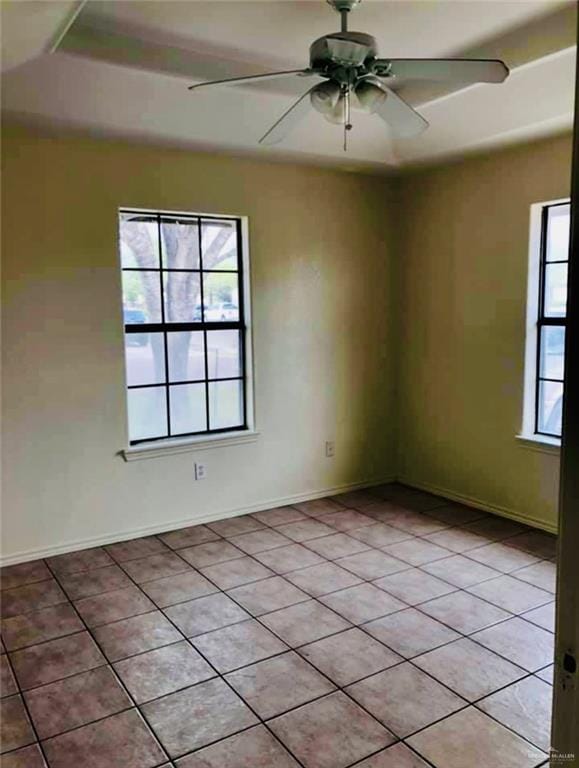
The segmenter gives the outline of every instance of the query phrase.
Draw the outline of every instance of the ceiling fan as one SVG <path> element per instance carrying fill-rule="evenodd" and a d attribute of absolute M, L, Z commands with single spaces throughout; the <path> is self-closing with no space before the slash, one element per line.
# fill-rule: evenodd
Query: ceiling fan
<path fill-rule="evenodd" d="M 351 118 L 352 95 L 363 110 L 378 115 L 396 135 L 403 138 L 417 136 L 428 127 L 429 123 L 390 87 L 402 81 L 413 80 L 446 81 L 469 85 L 477 83 L 502 83 L 510 72 L 501 60 L 453 59 L 398 59 L 378 58 L 375 38 L 365 33 L 348 31 L 348 14 L 362 0 L 326 0 L 341 16 L 341 32 L 326 35 L 314 41 L 310 47 L 310 66 L 306 69 L 285 71 L 193 84 L 188 90 L 211 86 L 248 83 L 299 76 L 323 78 L 301 96 L 258 141 L 262 144 L 272 145 L 282 141 L 288 134 L 307 114 L 311 106 L 329 121 L 344 127 L 344 149 L 347 149 L 347 136 L 352 127 Z"/>

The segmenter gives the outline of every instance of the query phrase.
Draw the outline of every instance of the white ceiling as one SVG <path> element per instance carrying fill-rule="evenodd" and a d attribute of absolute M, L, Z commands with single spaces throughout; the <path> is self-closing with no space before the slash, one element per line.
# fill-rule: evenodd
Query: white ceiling
<path fill-rule="evenodd" d="M 84 4 L 78 0 L 52 0 L 46 3 L 40 0 L 14 1 L 1 0 L 0 9 L 2 47 L 1 54 L 1 71 L 5 72 L 41 54 L 50 52 L 57 47 Z"/>
<path fill-rule="evenodd" d="M 202 90 L 190 94 L 186 87 L 190 82 L 307 66 L 309 44 L 317 37 L 338 29 L 339 17 L 321 0 L 201 1 L 185 0 L 88 0 L 79 12 L 79 2 L 16 2 L 2 2 L 3 21 L 10 10 L 10 24 L 3 23 L 3 50 L 12 52 L 3 67 L 2 94 L 3 110 L 25 120 L 86 129 L 102 135 L 123 136 L 190 147 L 326 163 L 340 167 L 382 170 L 459 155 L 482 148 L 552 134 L 572 127 L 575 55 L 574 23 L 575 3 L 546 0 L 420 0 L 365 0 L 351 15 L 349 27 L 375 35 L 381 55 L 391 57 L 472 56 L 503 57 L 513 72 L 503 85 L 480 85 L 454 92 L 421 84 L 404 84 L 400 91 L 432 123 L 428 131 L 416 139 L 394 141 L 380 119 L 356 111 L 347 154 L 343 152 L 341 130 L 313 112 L 286 141 L 275 147 L 259 147 L 256 141 L 306 87 L 300 80 Z M 39 7 L 31 24 L 30 6 L 55 6 L 49 23 Z M 47 52 L 70 23 L 70 27 L 53 54 Z M 40 15 L 44 19 L 45 41 L 40 40 Z M 18 24 L 19 7 L 25 9 Z"/>

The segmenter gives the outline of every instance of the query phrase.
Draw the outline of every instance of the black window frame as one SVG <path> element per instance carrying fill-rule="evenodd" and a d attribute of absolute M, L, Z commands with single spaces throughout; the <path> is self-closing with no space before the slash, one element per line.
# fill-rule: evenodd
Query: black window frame
<path fill-rule="evenodd" d="M 129 446 L 190 437 L 200 437 L 248 430 L 247 336 L 246 305 L 246 275 L 247 263 L 245 257 L 242 225 L 244 219 L 235 216 L 149 211 L 121 207 L 118 212 L 119 222 L 124 215 L 157 223 L 158 267 L 126 267 L 121 263 L 121 272 L 155 272 L 159 273 L 161 323 L 124 323 L 124 334 L 162 333 L 164 338 L 165 374 L 164 381 L 151 384 L 126 385 L 127 395 L 130 390 L 165 387 L 167 435 L 131 440 L 129 423 Z M 199 273 L 200 299 L 202 317 L 201 321 L 175 322 L 166 320 L 164 273 Z M 170 381 L 168 350 L 168 334 L 189 331 L 203 331 L 204 375 L 202 379 Z M 198 234 L 199 269 L 168 268 L 164 265 L 161 226 L 163 221 L 174 223 L 183 222 L 196 223 Z M 206 429 L 194 432 L 172 433 L 171 424 L 170 388 L 190 384 L 205 384 Z M 203 222 L 235 222 L 237 259 L 237 270 L 203 269 L 203 251 L 202 242 Z M 238 320 L 206 321 L 204 317 L 204 275 L 215 273 L 237 275 L 238 301 Z M 209 377 L 207 332 L 213 330 L 237 330 L 239 334 L 240 356 L 240 375 L 233 377 Z M 242 424 L 211 429 L 209 384 L 222 381 L 239 381 L 241 389 Z"/>
<path fill-rule="evenodd" d="M 549 229 L 549 213 L 551 209 L 561 207 L 570 207 L 570 200 L 544 205 L 541 211 L 540 255 L 539 266 L 539 290 L 537 320 L 536 366 L 535 373 L 534 434 L 542 436 L 561 440 L 561 434 L 540 430 L 540 408 L 541 386 L 542 382 L 553 382 L 562 384 L 562 397 L 564 397 L 565 381 L 564 371 L 561 379 L 541 376 L 543 328 L 550 327 L 560 327 L 566 331 L 567 325 L 567 315 L 555 316 L 546 316 L 545 311 L 545 292 L 547 264 L 569 264 L 569 251 L 566 259 L 547 260 Z"/>

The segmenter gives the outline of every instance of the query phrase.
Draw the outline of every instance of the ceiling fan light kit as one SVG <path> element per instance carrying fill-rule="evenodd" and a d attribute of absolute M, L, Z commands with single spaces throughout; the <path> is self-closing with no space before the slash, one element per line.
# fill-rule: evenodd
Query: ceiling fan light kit
<path fill-rule="evenodd" d="M 388 95 L 378 82 L 374 82 L 372 79 L 368 78 L 358 82 L 355 87 L 355 93 L 358 103 L 362 109 L 370 113 L 375 113 L 382 106 Z"/>
<path fill-rule="evenodd" d="M 351 98 L 353 94 L 359 106 L 365 111 L 381 118 L 396 137 L 407 138 L 418 136 L 428 127 L 428 122 L 393 90 L 398 83 L 413 80 L 447 81 L 467 86 L 479 83 L 502 83 L 509 74 L 508 66 L 498 60 L 450 59 L 379 59 L 375 38 L 367 33 L 348 31 L 348 14 L 362 0 L 326 0 L 341 15 L 341 31 L 323 36 L 314 41 L 310 47 L 310 63 L 308 68 L 194 84 L 188 89 L 195 90 L 202 87 L 248 83 L 299 76 L 323 78 L 299 98 L 260 139 L 259 143 L 269 145 L 279 143 L 305 118 L 311 108 L 323 115 L 327 121 L 344 126 L 344 149 L 347 150 L 347 134 L 351 127 Z"/>
<path fill-rule="evenodd" d="M 339 84 L 333 81 L 328 80 L 317 85 L 310 91 L 310 99 L 312 107 L 321 114 L 326 115 L 330 114 L 334 109 L 338 103 L 341 93 L 341 89 Z"/>

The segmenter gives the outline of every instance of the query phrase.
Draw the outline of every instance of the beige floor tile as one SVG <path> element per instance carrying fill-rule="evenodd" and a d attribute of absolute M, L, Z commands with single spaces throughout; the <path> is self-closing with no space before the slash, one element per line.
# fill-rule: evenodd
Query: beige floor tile
<path fill-rule="evenodd" d="M 374 581 L 374 584 L 384 590 L 410 605 L 414 605 L 457 591 L 455 587 L 417 568 L 404 571 Z"/>
<path fill-rule="evenodd" d="M 313 517 L 318 516 L 322 516 L 329 513 L 344 509 L 344 505 L 337 502 L 330 498 L 321 498 L 297 503 L 292 506 L 307 515 Z"/>
<path fill-rule="evenodd" d="M 244 553 L 227 541 L 220 539 L 219 540 L 206 542 L 180 550 L 179 555 L 196 568 L 208 566 L 234 559 L 243 557 Z"/>
<path fill-rule="evenodd" d="M 467 591 L 513 613 L 518 614 L 551 602 L 553 598 L 551 593 L 507 575 L 469 587 Z"/>
<path fill-rule="evenodd" d="M 464 525 L 465 530 L 478 534 L 492 540 L 502 540 L 524 531 L 525 527 L 521 524 L 509 519 L 499 517 L 495 515 L 489 515 L 487 518 L 473 522 Z"/>
<path fill-rule="evenodd" d="M 251 515 L 243 515 L 221 520 L 207 524 L 207 527 L 216 533 L 227 538 L 252 531 L 263 529 L 264 525 L 257 520 Z"/>
<path fill-rule="evenodd" d="M 421 569 L 454 585 L 460 588 L 465 588 L 492 578 L 499 576 L 501 572 L 461 555 L 455 555 L 455 556 L 422 565 Z"/>
<path fill-rule="evenodd" d="M 317 701 L 305 705 L 269 722 L 270 727 L 278 737 L 302 763 L 307 768 L 344 768 L 390 744 L 394 739 L 388 731 L 341 692 L 337 692 Z"/>
<path fill-rule="evenodd" d="M 469 634 L 508 618 L 512 615 L 497 606 L 492 605 L 477 597 L 464 592 L 455 592 L 420 605 L 421 610 L 436 619 L 464 634 Z"/>
<path fill-rule="evenodd" d="M 346 492 L 332 497 L 334 501 L 336 501 L 346 507 L 356 509 L 362 509 L 376 503 L 378 496 L 370 490 L 359 490 Z"/>
<path fill-rule="evenodd" d="M 280 532 L 285 536 L 294 541 L 299 543 L 311 540 L 320 537 L 331 535 L 335 533 L 335 529 L 328 526 L 319 520 L 312 518 L 299 521 L 276 527 L 276 530 Z"/>
<path fill-rule="evenodd" d="M 358 768 L 429 768 L 427 764 L 418 755 L 405 745 L 400 742 L 363 761 L 355 766 Z"/>
<path fill-rule="evenodd" d="M 343 557 L 370 549 L 369 545 L 344 533 L 334 533 L 333 534 L 305 542 L 305 546 L 321 556 L 331 560 Z"/>
<path fill-rule="evenodd" d="M 362 579 L 334 563 L 324 562 L 323 564 L 317 565 L 289 573 L 285 577 L 295 585 L 309 594 L 315 597 L 340 590 L 360 583 Z"/>
<path fill-rule="evenodd" d="M 285 644 L 257 622 L 252 620 L 232 625 L 206 634 L 194 637 L 191 642 L 201 653 L 219 672 L 224 673 L 278 654 L 286 650 Z"/>
<path fill-rule="evenodd" d="M 413 663 L 467 700 L 473 701 L 483 697 L 527 675 L 526 671 L 467 638 L 463 638 L 413 659 Z"/>
<path fill-rule="evenodd" d="M 530 741 L 544 751 L 548 752 L 550 745 L 550 732 L 552 704 L 552 686 L 531 676 L 489 696 L 477 704 L 479 708 Z"/>
<path fill-rule="evenodd" d="M 539 560 L 536 556 L 503 544 L 497 542 L 472 550 L 468 551 L 468 558 L 488 566 L 504 573 L 508 573 L 532 564 Z"/>
<path fill-rule="evenodd" d="M 455 526 L 461 525 L 488 517 L 487 513 L 480 510 L 457 503 L 447 503 L 428 512 L 429 516 Z"/>
<path fill-rule="evenodd" d="M 253 517 L 265 524 L 271 526 L 276 526 L 298 521 L 307 518 L 304 514 L 292 506 L 284 506 L 251 514 Z"/>
<path fill-rule="evenodd" d="M 366 583 L 321 597 L 320 601 L 353 623 L 358 624 L 404 609 L 406 605 L 374 585 Z"/>
<path fill-rule="evenodd" d="M 512 576 L 552 593 L 556 593 L 556 564 L 549 561 L 542 561 L 518 570 L 512 573 Z"/>
<path fill-rule="evenodd" d="M 466 702 L 433 679 L 409 663 L 404 663 L 349 686 L 345 691 L 397 736 L 404 737 L 465 706 Z"/>
<path fill-rule="evenodd" d="M 401 657 L 361 630 L 354 628 L 320 640 L 300 648 L 300 654 L 338 685 L 345 686 L 390 667 L 402 661 Z"/>
<path fill-rule="evenodd" d="M 286 642 L 292 648 L 300 646 L 351 627 L 350 623 L 315 600 L 310 600 L 260 617 L 260 621 L 268 627 Z"/>
<path fill-rule="evenodd" d="M 255 712 L 263 719 L 271 718 L 314 699 L 334 691 L 336 687 L 293 651 L 257 663 L 226 675 L 227 681 Z"/>
<path fill-rule="evenodd" d="M 365 631 L 366 631 L 393 650 L 406 658 L 410 658 L 454 640 L 460 637 L 458 633 L 426 615 L 414 609 L 410 609 L 398 612 L 363 625 Z"/>
<path fill-rule="evenodd" d="M 139 704 L 159 698 L 180 689 L 185 688 L 216 676 L 215 671 L 187 641 L 184 640 L 175 644 L 162 647 L 117 662 L 112 665 L 136 703 Z"/>
<path fill-rule="evenodd" d="M 336 560 L 337 564 L 364 579 L 369 580 L 377 579 L 383 576 L 390 574 L 408 570 L 410 565 L 378 550 L 370 550 Z"/>
<path fill-rule="evenodd" d="M 204 748 L 176 762 L 177 768 L 258 768 L 270 766 L 274 768 L 299 768 L 298 764 L 271 734 L 267 730 L 264 726 L 259 725 Z"/>
<path fill-rule="evenodd" d="M 238 586 L 263 579 L 274 575 L 271 571 L 259 562 L 250 557 L 243 557 L 241 558 L 218 563 L 200 569 L 204 576 L 223 590 L 231 589 Z"/>
<path fill-rule="evenodd" d="M 334 512 L 323 516 L 323 522 L 340 531 L 345 531 L 362 527 L 362 526 L 371 525 L 375 522 L 374 519 L 354 509 L 346 509 Z"/>
<path fill-rule="evenodd" d="M 169 607 L 164 611 L 166 615 L 186 637 L 191 637 L 209 632 L 251 618 L 251 616 L 226 595 L 221 593 L 206 596 L 184 603 Z"/>
<path fill-rule="evenodd" d="M 142 708 L 148 723 L 171 757 L 179 757 L 258 723 L 257 718 L 231 688 L 222 679 L 214 679 L 168 695 L 144 705 Z"/>
<path fill-rule="evenodd" d="M 530 553 L 540 558 L 555 558 L 557 550 L 557 541 L 554 535 L 545 532 L 529 529 L 527 531 L 505 540 L 508 545 Z"/>
<path fill-rule="evenodd" d="M 553 634 L 520 618 L 516 617 L 510 620 L 473 634 L 473 639 L 502 656 L 531 672 L 538 670 L 552 662 L 554 654 L 554 638 Z"/>
<path fill-rule="evenodd" d="M 389 525 L 416 536 L 423 536 L 437 532 L 446 528 L 446 524 L 420 512 L 404 509 L 396 511 L 388 520 Z"/>
<path fill-rule="evenodd" d="M 419 566 L 425 563 L 430 562 L 451 556 L 451 552 L 431 542 L 421 539 L 416 538 L 380 548 L 386 553 L 415 566 Z"/>
<path fill-rule="evenodd" d="M 546 755 L 498 723 L 474 708 L 470 707 L 431 726 L 408 740 L 410 745 L 428 760 L 437 768 L 502 768 L 534 768 L 545 760 Z"/>
<path fill-rule="evenodd" d="M 550 665 L 535 673 L 536 676 L 545 682 L 550 683 L 548 684 L 553 685 L 554 671 L 554 665 Z"/>
<path fill-rule="evenodd" d="M 266 566 L 275 573 L 283 575 L 292 571 L 308 567 L 326 562 L 325 559 L 300 544 L 294 543 L 287 546 L 255 554 L 254 558 Z"/>
<path fill-rule="evenodd" d="M 273 577 L 245 585 L 229 590 L 228 595 L 252 615 L 256 616 L 286 607 L 290 605 L 309 600 L 309 595 L 279 576 Z"/>
<path fill-rule="evenodd" d="M 290 543 L 288 539 L 276 531 L 269 529 L 264 529 L 231 537 L 230 542 L 248 554 L 253 554 L 264 551 L 287 545 Z"/>
<path fill-rule="evenodd" d="M 465 529 L 457 528 L 452 528 L 443 531 L 431 534 L 426 537 L 429 541 L 444 547 L 457 553 L 465 552 L 487 544 L 488 539 Z"/>
<path fill-rule="evenodd" d="M 413 535 L 384 523 L 375 523 L 374 525 L 348 531 L 349 535 L 373 547 L 383 547 L 413 538 Z"/>

